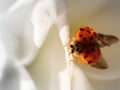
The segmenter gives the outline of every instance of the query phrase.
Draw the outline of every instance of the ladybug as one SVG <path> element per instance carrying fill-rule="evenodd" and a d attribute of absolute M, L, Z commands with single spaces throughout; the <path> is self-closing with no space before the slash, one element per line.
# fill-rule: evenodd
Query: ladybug
<path fill-rule="evenodd" d="M 68 48 L 71 55 L 72 53 L 73 58 L 74 59 L 70 61 L 72 61 L 76 60 L 80 58 L 80 62 L 81 61 L 85 64 L 87 64 L 100 69 L 106 69 L 108 66 L 106 62 L 103 58 L 101 54 L 101 52 L 100 48 L 102 48 L 106 46 L 109 46 L 119 41 L 119 40 L 116 36 L 110 35 L 105 35 L 100 33 L 96 33 L 92 28 L 85 26 L 82 27 L 78 30 L 77 31 L 75 35 L 75 37 L 73 37 L 67 45 L 68 45 Z"/>
<path fill-rule="evenodd" d="M 92 43 L 95 42 L 95 41 L 97 37 L 97 35 L 95 31 L 91 28 L 86 26 L 81 27 L 78 31 L 77 31 L 75 36 L 76 40 L 77 40 L 83 44 L 83 45 L 87 45 Z"/>
<path fill-rule="evenodd" d="M 81 44 L 79 41 L 75 40 L 73 40 L 69 46 L 70 48 L 70 52 L 73 56 L 75 60 L 79 58 L 80 56 L 80 60 L 85 64 L 88 64 L 92 66 L 94 66 L 97 62 L 100 56 L 101 52 L 99 47 L 97 43 L 96 45 L 96 42 L 92 44 L 86 46 Z"/>
<path fill-rule="evenodd" d="M 86 47 L 85 47 L 82 52 L 80 56 L 80 60 L 86 64 L 95 65 L 96 64 L 98 59 L 99 59 L 100 54 L 100 50 L 99 47 L 97 47 L 93 45 L 90 46 Z"/>

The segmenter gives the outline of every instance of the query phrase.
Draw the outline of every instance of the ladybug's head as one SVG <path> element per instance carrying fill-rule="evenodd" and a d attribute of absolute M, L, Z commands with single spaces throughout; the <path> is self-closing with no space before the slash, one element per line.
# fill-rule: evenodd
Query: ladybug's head
<path fill-rule="evenodd" d="M 83 46 L 80 42 L 75 40 L 76 41 L 73 41 L 70 45 L 71 51 L 69 52 L 73 53 L 77 52 L 75 53 L 81 53 L 83 48 Z"/>

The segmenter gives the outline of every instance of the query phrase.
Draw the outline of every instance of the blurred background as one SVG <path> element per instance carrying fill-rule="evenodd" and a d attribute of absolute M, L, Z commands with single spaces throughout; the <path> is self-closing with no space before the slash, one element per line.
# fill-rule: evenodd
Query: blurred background
<path fill-rule="evenodd" d="M 120 66 L 119 64 L 120 42 L 109 47 L 102 48 L 101 51 L 109 66 L 109 68 L 105 70 L 96 69 L 86 65 L 82 65 L 78 67 L 73 68 L 75 76 L 71 82 L 72 89 L 65 89 L 67 86 L 63 88 L 60 87 L 60 82 L 59 73 L 66 68 L 66 64 L 63 45 L 62 44 L 59 35 L 59 30 L 54 20 L 52 20 L 56 15 L 55 19 L 65 12 L 64 9 L 66 9 L 69 24 L 70 28 L 70 36 L 74 36 L 75 32 L 80 26 L 87 25 L 95 29 L 99 33 L 114 35 L 120 38 L 120 33 L 119 28 L 120 20 L 119 15 L 120 17 L 120 1 L 118 0 L 60 0 L 50 0 L 52 1 L 44 0 L 25 0 L 27 1 L 21 0 L 0 0 L 0 58 L 0 90 L 81 90 L 120 90 L 120 85 L 119 87 L 120 79 L 120 69 L 119 71 Z M 46 24 L 49 20 L 52 24 L 45 33 L 38 33 L 41 37 L 43 36 L 40 47 L 36 47 L 34 40 L 35 35 L 38 36 L 34 32 L 35 30 L 42 31 L 43 27 L 47 27 L 48 24 Z M 34 13 L 38 15 L 39 18 L 35 19 L 35 24 L 31 19 Z M 54 8 L 56 13 L 49 14 L 48 12 L 44 11 L 44 9 L 49 11 L 49 9 L 54 11 Z M 26 65 L 18 65 L 23 60 L 28 60 Z M 40 26 L 36 29 L 34 28 L 34 24 Z M 84 79 L 79 72 L 83 71 Z M 42 16 L 42 13 L 45 13 L 45 15 Z M 43 22 L 45 24 L 41 27 Z M 66 7 L 59 6 L 61 5 Z"/>

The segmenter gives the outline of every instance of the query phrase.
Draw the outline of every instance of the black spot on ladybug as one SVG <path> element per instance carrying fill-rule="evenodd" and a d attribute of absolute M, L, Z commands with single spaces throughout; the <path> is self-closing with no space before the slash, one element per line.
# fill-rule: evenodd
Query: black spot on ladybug
<path fill-rule="evenodd" d="M 94 56 L 94 59 L 96 59 L 96 56 Z"/>
<path fill-rule="evenodd" d="M 89 30 L 86 31 L 90 34 L 91 34 L 91 31 Z"/>
<path fill-rule="evenodd" d="M 71 53 L 74 53 L 76 51 L 73 49 L 71 49 Z"/>
<path fill-rule="evenodd" d="M 83 40 L 85 41 L 86 39 L 84 36 Z"/>
<path fill-rule="evenodd" d="M 71 51 L 71 53 L 74 53 L 75 51 L 75 47 L 72 45 L 70 45 Z"/>
<path fill-rule="evenodd" d="M 85 60 L 88 56 L 86 55 L 84 56 Z"/>
<path fill-rule="evenodd" d="M 88 64 L 91 64 L 92 62 L 92 60 L 90 60 L 89 59 Z"/>
<path fill-rule="evenodd" d="M 76 43 L 75 46 L 78 47 L 80 46 Z"/>
<path fill-rule="evenodd" d="M 79 50 L 79 48 L 76 48 L 77 53 Z"/>
<path fill-rule="evenodd" d="M 87 50 L 86 53 L 87 54 L 91 53 Z"/>
<path fill-rule="evenodd" d="M 83 50 L 79 50 L 79 53 L 82 53 Z"/>
<path fill-rule="evenodd" d="M 92 51 L 95 52 L 97 50 L 94 48 L 92 48 Z"/>
<path fill-rule="evenodd" d="M 84 31 L 84 28 L 80 28 L 81 31 Z"/>
<path fill-rule="evenodd" d="M 70 45 L 71 48 L 74 48 L 74 45 Z"/>
<path fill-rule="evenodd" d="M 74 45 L 77 47 L 82 47 L 80 42 L 78 42 Z"/>
<path fill-rule="evenodd" d="M 84 35 L 80 34 L 80 38 L 81 37 Z"/>
<path fill-rule="evenodd" d="M 82 44 L 79 42 L 77 42 L 77 44 Z"/>
<path fill-rule="evenodd" d="M 91 42 L 94 38 L 93 37 L 93 36 L 90 36 L 89 40 L 90 39 Z"/>

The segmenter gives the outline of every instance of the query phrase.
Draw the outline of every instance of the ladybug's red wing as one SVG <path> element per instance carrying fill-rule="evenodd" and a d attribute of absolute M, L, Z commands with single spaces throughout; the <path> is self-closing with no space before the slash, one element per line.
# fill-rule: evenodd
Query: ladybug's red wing
<path fill-rule="evenodd" d="M 108 68 L 108 64 L 107 63 L 103 57 L 104 56 L 100 55 L 99 59 L 96 63 L 96 64 L 92 66 L 99 69 L 107 69 Z"/>
<path fill-rule="evenodd" d="M 110 35 L 106 35 L 99 33 L 97 33 L 97 41 L 100 47 L 109 46 L 119 41 L 119 40 L 116 36 Z"/>

